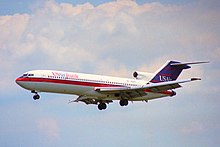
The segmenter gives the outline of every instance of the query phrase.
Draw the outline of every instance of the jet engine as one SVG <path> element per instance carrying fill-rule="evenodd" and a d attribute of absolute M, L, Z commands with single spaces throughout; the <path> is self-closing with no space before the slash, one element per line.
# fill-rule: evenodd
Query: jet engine
<path fill-rule="evenodd" d="M 147 78 L 145 79 L 152 78 L 153 74 L 154 75 L 153 73 L 149 73 L 145 72 L 136 71 L 133 73 L 133 77 L 137 79 L 142 79 Z"/>
<path fill-rule="evenodd" d="M 172 90 L 172 92 L 171 97 L 176 95 L 176 92 Z"/>

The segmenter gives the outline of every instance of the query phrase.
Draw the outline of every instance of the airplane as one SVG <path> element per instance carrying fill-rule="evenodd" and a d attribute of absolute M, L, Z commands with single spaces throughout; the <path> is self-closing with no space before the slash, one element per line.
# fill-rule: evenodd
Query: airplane
<path fill-rule="evenodd" d="M 93 104 L 98 105 L 98 110 L 104 110 L 107 108 L 107 104 L 111 103 L 115 100 L 119 101 L 120 106 L 127 106 L 129 102 L 139 101 L 143 101 L 147 102 L 150 100 L 169 96 L 171 97 L 176 95 L 176 93 L 173 89 L 183 87 L 179 84 L 198 80 L 202 80 L 199 78 L 192 78 L 181 80 L 177 80 L 178 77 L 182 71 L 182 70 L 191 68 L 190 65 L 194 64 L 209 63 L 204 61 L 200 62 L 188 62 L 182 63 L 178 61 L 172 61 L 168 60 L 163 66 L 154 73 L 151 73 L 136 71 L 132 74 L 134 78 L 124 78 L 109 76 L 89 74 L 82 73 L 70 72 L 51 70 L 34 70 L 26 72 L 15 80 L 16 83 L 23 88 L 32 92 L 30 93 L 34 93 L 33 99 L 36 100 L 40 99 L 39 92 L 45 92 L 78 95 L 78 98 L 69 102 L 83 102 L 88 105 L 89 104 Z"/>

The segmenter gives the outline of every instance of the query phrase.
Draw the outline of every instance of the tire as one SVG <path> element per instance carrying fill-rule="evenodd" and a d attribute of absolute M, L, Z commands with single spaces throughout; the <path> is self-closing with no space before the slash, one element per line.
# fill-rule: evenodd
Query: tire
<path fill-rule="evenodd" d="M 102 110 L 102 107 L 100 103 L 98 106 L 99 111 L 100 110 Z"/>
<path fill-rule="evenodd" d="M 122 99 L 122 101 L 121 99 L 119 103 L 120 105 L 121 106 L 127 106 L 128 104 L 128 100 L 126 99 Z"/>
<path fill-rule="evenodd" d="M 98 105 L 98 109 L 100 110 L 104 110 L 108 107 L 107 106 L 105 103 L 101 103 Z"/>
<path fill-rule="evenodd" d="M 36 100 L 40 99 L 40 96 L 37 94 L 36 93 L 33 97 L 34 100 Z"/>

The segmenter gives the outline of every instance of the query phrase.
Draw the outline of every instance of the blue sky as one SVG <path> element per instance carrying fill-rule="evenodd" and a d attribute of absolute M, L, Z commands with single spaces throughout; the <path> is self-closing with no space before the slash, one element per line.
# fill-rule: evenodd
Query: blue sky
<path fill-rule="evenodd" d="M 45 2 L 42 0 L 18 0 L 20 1 L 12 0 L 1 0 L 0 3 L 0 14 L 2 15 L 6 15 L 18 13 L 31 13 L 31 9 L 40 3 Z M 76 0 L 56 0 L 57 3 L 67 3 L 74 4 L 74 5 L 86 3 L 88 2 L 96 6 L 107 2 L 111 2 L 111 0 L 101 0 L 97 1 L 93 0 L 80 0 L 82 1 Z M 179 0 L 160 0 L 162 1 L 157 1 L 164 4 L 185 4 L 193 1 L 191 0 L 183 0 L 185 1 Z M 137 0 L 136 2 L 139 4 L 143 4 L 149 2 L 156 2 L 152 0 Z M 192 0 L 194 1 L 196 0 Z"/>
<path fill-rule="evenodd" d="M 63 1 L 59 0 L 49 1 L 23 0 L 18 2 L 2 0 L 0 4 L 0 65 L 1 69 L 0 94 L 0 146 L 112 146 L 170 146 L 219 146 L 220 128 L 219 100 L 220 82 L 220 31 L 219 27 L 220 23 L 219 1 L 207 1 L 203 0 L 187 1 L 121 1 Z M 201 77 L 201 81 L 184 84 L 183 88 L 176 90 L 177 94 L 175 97 L 149 101 L 149 103 L 135 102 L 127 107 L 120 107 L 117 101 L 109 105 L 107 111 L 98 111 L 96 106 L 87 106 L 81 103 L 68 104 L 69 99 L 75 99 L 77 96 L 42 93 L 39 101 L 32 101 L 32 94 L 16 85 L 14 80 L 24 72 L 35 69 L 52 69 L 130 77 L 135 70 L 153 72 L 163 65 L 166 60 L 190 61 L 209 60 L 211 64 L 197 65 L 183 72 L 180 78 Z"/>

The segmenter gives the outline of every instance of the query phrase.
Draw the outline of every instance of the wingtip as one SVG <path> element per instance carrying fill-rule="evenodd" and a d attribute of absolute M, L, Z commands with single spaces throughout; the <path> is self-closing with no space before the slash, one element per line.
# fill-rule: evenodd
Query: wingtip
<path fill-rule="evenodd" d="M 191 78 L 191 81 L 200 80 L 202 79 L 200 78 Z"/>
<path fill-rule="evenodd" d="M 201 61 L 197 62 L 198 64 L 209 63 L 211 62 L 208 60 L 206 61 Z"/>

